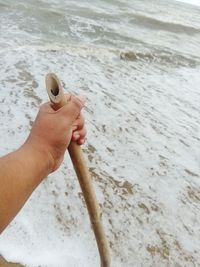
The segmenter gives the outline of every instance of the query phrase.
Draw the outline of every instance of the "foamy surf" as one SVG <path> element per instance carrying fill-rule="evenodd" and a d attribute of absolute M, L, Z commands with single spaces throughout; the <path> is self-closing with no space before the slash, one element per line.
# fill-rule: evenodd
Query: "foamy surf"
<path fill-rule="evenodd" d="M 198 0 L 175 0 L 183 3 L 185 3 L 196 6 L 200 6 L 200 1 Z"/>
<path fill-rule="evenodd" d="M 132 37 L 124 41 L 124 32 L 115 36 L 116 47 L 110 39 L 112 35 L 106 35 L 108 39 L 104 39 L 104 27 L 98 44 L 92 43 L 97 37 L 89 39 L 84 27 L 76 29 L 77 35 L 84 39 L 82 43 L 67 42 L 63 39 L 50 43 L 43 42 L 50 37 L 33 33 L 28 41 L 22 38 L 27 35 L 22 25 L 16 33 L 16 40 L 12 40 L 8 49 L 6 45 L 11 34 L 4 31 L 1 37 L 0 85 L 1 91 L 0 104 L 0 118 L 1 154 L 8 153 L 21 145 L 28 134 L 40 104 L 48 99 L 45 89 L 44 78 L 47 72 L 53 71 L 60 77 L 67 91 L 84 94 L 88 97 L 87 106 L 84 112 L 88 129 L 88 140 L 84 149 L 97 194 L 103 213 L 103 219 L 112 252 L 112 266 L 119 267 L 146 266 L 193 266 L 200 264 L 199 250 L 200 246 L 199 225 L 199 196 L 200 189 L 199 181 L 200 171 L 199 160 L 200 124 L 199 83 L 200 85 L 198 46 L 200 37 L 198 32 L 190 36 L 188 32 L 180 33 L 152 30 L 145 38 L 146 26 L 140 26 L 141 33 L 134 44 Z M 30 267 L 99 266 L 98 252 L 81 192 L 68 156 L 67 154 L 65 160 L 59 171 L 50 175 L 37 189 L 21 211 L 0 238 L 0 254 L 9 261 L 17 262 Z M 199 17 L 191 18 L 197 10 L 193 10 L 189 16 L 184 16 L 185 6 L 177 15 L 177 9 L 173 9 L 173 3 L 169 3 L 170 14 L 166 14 L 177 22 L 179 15 L 183 25 L 191 25 L 198 29 Z M 126 13 L 130 8 L 119 3 L 115 5 L 111 3 L 113 13 L 124 15 L 121 9 Z M 101 23 L 108 26 L 111 19 L 114 25 L 119 25 L 115 18 L 109 17 Z M 77 13 L 84 14 L 85 10 L 82 3 L 76 3 Z M 59 9 L 65 2 L 50 2 L 50 7 Z M 135 9 L 144 9 L 144 4 L 136 0 Z M 90 17 L 91 31 L 100 23 L 96 18 L 94 26 Z M 4 17 L 9 17 L 9 1 L 7 7 Z M 155 3 L 150 6 L 148 0 L 149 17 Z M 21 4 L 22 12 L 32 12 L 30 8 L 25 10 Z M 160 7 L 163 13 L 157 16 L 164 16 L 165 10 Z M 45 9 L 46 2 L 41 2 Z M 103 11 L 100 6 L 98 12 Z"/>

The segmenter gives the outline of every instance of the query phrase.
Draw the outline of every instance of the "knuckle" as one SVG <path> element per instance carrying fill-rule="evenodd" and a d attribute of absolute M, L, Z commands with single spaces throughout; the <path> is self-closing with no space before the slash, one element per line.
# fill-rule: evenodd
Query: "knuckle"
<path fill-rule="evenodd" d="M 44 110 L 46 108 L 47 104 L 48 103 L 43 103 L 42 105 L 41 103 L 40 110 Z"/>
<path fill-rule="evenodd" d="M 47 102 L 43 104 L 40 106 L 39 112 L 42 113 L 50 113 L 54 111 L 51 106 L 51 103 L 49 102 Z"/>
<path fill-rule="evenodd" d="M 71 99 L 72 103 L 77 107 L 75 108 L 81 109 L 83 106 L 82 102 L 76 97 L 75 96 L 71 96 Z"/>
<path fill-rule="evenodd" d="M 79 128 L 83 128 L 84 126 L 84 120 L 80 120 L 78 124 L 79 124 Z"/>
<path fill-rule="evenodd" d="M 46 111 L 48 107 L 48 103 L 45 103 L 41 105 L 39 111 L 41 113 L 47 112 Z"/>
<path fill-rule="evenodd" d="M 84 136 L 87 134 L 87 130 L 84 126 L 82 133 Z"/>
<path fill-rule="evenodd" d="M 80 119 L 83 126 L 85 123 L 85 119 L 81 113 L 81 118 Z"/>

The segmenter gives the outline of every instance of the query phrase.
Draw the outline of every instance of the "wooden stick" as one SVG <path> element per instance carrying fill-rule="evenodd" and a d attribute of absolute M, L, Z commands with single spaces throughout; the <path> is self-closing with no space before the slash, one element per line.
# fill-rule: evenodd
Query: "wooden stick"
<path fill-rule="evenodd" d="M 69 153 L 75 170 L 81 187 L 86 204 L 96 239 L 101 260 L 101 267 L 109 267 L 111 259 L 110 258 L 109 246 L 107 241 L 102 222 L 101 217 L 101 213 L 96 197 L 92 184 L 90 174 L 87 167 L 81 147 L 75 142 L 71 142 L 68 148 Z M 56 110 L 60 108 L 67 103 L 66 97 L 65 96 L 60 82 L 56 75 L 52 73 L 48 73 L 46 77 L 46 85 L 48 94 L 50 99 L 53 104 L 53 108 Z"/>

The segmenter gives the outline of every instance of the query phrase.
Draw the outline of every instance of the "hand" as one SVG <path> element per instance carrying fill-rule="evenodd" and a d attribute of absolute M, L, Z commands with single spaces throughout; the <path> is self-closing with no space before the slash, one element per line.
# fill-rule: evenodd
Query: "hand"
<path fill-rule="evenodd" d="M 71 140 L 76 142 L 80 145 L 85 142 L 86 130 L 84 122 L 84 117 L 80 112 L 83 107 L 85 102 L 82 97 L 72 95 L 68 103 L 57 111 L 54 111 L 50 102 L 43 104 L 40 109 L 36 118 L 29 136 L 24 146 L 31 146 L 32 149 L 36 149 L 40 151 L 43 156 L 43 160 L 48 160 L 49 166 L 49 172 L 53 172 L 59 167 L 63 160 L 65 152 Z"/>
<path fill-rule="evenodd" d="M 80 114 L 76 120 L 73 125 L 73 128 L 72 141 L 77 142 L 77 144 L 81 145 L 84 144 L 87 131 L 86 132 L 85 121 L 83 116 L 80 112 Z"/>

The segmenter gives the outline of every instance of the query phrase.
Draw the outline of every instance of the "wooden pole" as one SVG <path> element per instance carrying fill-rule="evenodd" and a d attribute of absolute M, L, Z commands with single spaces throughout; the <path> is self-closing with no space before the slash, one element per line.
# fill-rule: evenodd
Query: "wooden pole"
<path fill-rule="evenodd" d="M 76 173 L 82 190 L 83 194 L 87 207 L 90 218 L 91 223 L 93 228 L 97 243 L 101 261 L 101 267 L 110 267 L 111 258 L 110 257 L 109 247 L 104 230 L 101 218 L 101 212 L 96 197 L 93 187 L 89 171 L 88 170 L 81 147 L 75 142 L 71 142 L 68 148 L 68 151 L 70 156 Z M 48 94 L 50 99 L 53 104 L 53 108 L 56 110 L 60 108 L 64 105 L 67 104 L 67 100 L 64 94 L 64 92 L 60 82 L 56 75 L 52 73 L 48 73 L 46 77 L 46 85 Z"/>

